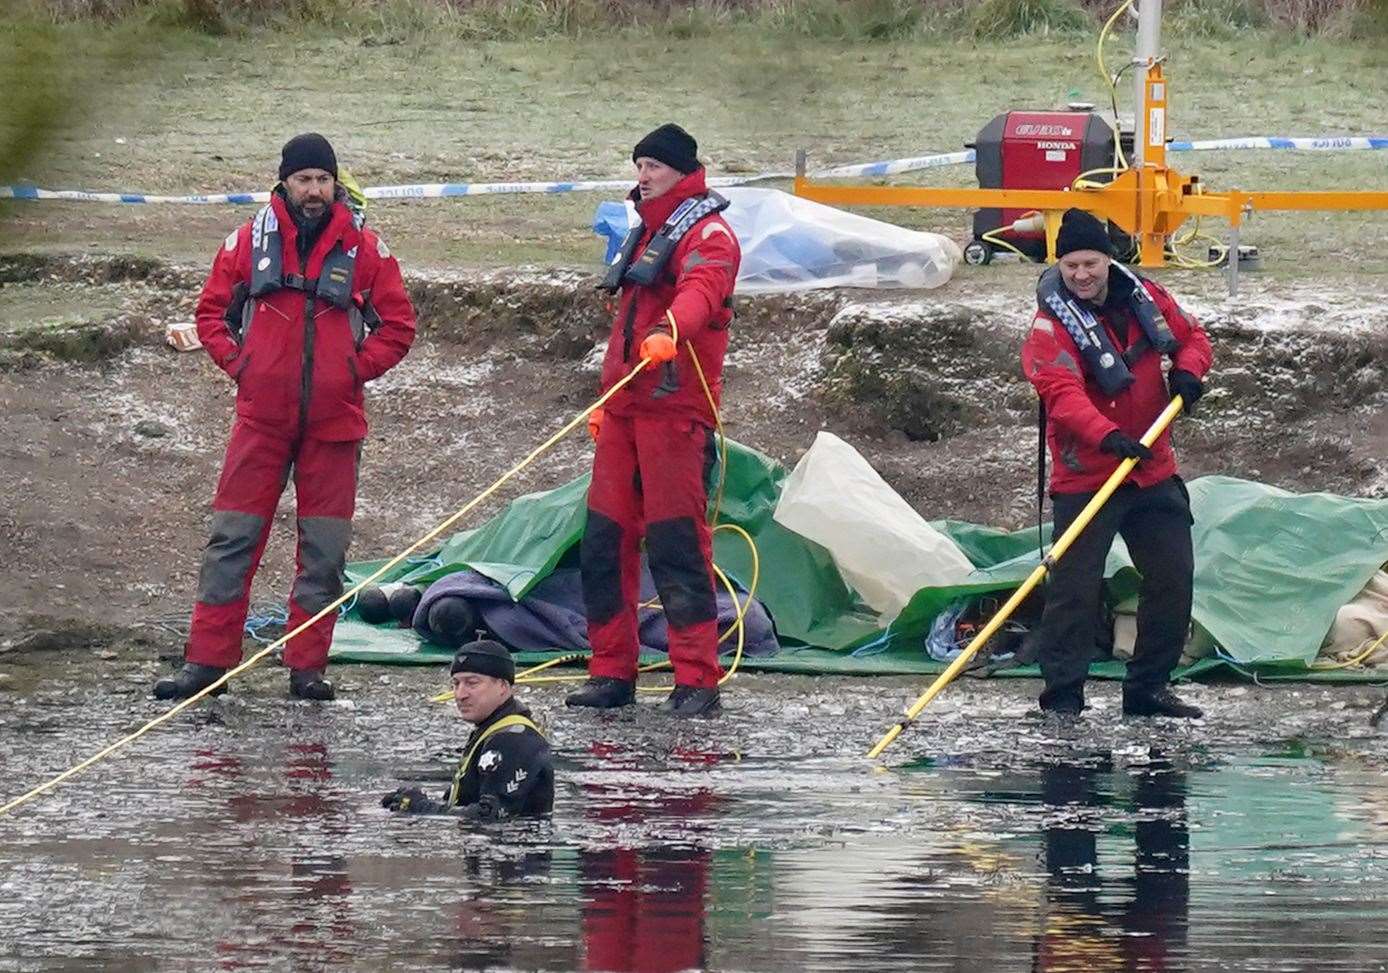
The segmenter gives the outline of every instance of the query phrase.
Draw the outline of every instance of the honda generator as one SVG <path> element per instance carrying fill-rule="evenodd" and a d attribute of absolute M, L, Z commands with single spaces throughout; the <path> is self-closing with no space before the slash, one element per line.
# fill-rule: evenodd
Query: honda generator
<path fill-rule="evenodd" d="M 1077 177 L 1089 173 L 1086 178 L 1098 182 L 1111 182 L 1115 161 L 1114 128 L 1089 105 L 1072 105 L 1067 111 L 1013 111 L 996 116 L 980 132 L 974 144 L 976 177 L 980 188 L 1069 190 Z M 1012 225 L 1030 215 L 1027 210 L 989 208 L 976 211 L 973 217 L 973 239 L 963 252 L 967 263 L 988 264 L 998 250 L 1014 249 L 1037 263 L 1046 260 L 1045 230 L 1040 220 L 1027 221 L 1021 229 Z M 1123 253 L 1131 247 L 1131 241 L 1117 230 L 1116 252 Z"/>

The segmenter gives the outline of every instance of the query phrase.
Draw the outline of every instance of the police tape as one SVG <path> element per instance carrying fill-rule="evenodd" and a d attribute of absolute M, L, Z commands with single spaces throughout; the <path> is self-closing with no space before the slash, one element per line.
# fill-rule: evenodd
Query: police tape
<path fill-rule="evenodd" d="M 1191 151 L 1262 149 L 1274 149 L 1312 151 L 1388 150 L 1388 136 L 1363 136 L 1359 137 L 1249 137 L 1196 141 L 1173 141 L 1167 144 L 1167 150 L 1175 152 Z"/>
<path fill-rule="evenodd" d="M 380 186 L 363 189 L 363 196 L 376 200 L 449 198 L 486 195 L 557 194 L 591 191 L 627 191 L 633 187 L 632 179 L 553 182 L 443 183 Z M 270 191 L 174 196 L 132 193 L 109 193 L 74 190 L 49 190 L 25 185 L 0 187 L 0 199 L 31 200 L 52 200 L 128 204 L 171 204 L 198 205 L 263 203 L 269 200 Z M 739 177 L 721 177 L 709 179 L 707 184 L 713 188 L 736 186 L 764 180 L 790 178 L 791 173 L 766 173 Z"/>
<path fill-rule="evenodd" d="M 449 198 L 490 195 L 555 194 L 595 191 L 628 191 L 632 185 L 630 178 L 609 180 L 414 184 L 366 188 L 363 192 L 367 199 L 387 200 Z M 0 186 L 0 199 L 69 201 L 126 204 L 174 204 L 197 205 L 250 204 L 268 202 L 269 191 L 174 196 L 119 192 L 110 193 L 73 190 L 49 190 L 27 185 Z M 1320 137 L 1247 137 L 1193 141 L 1176 140 L 1167 144 L 1168 152 L 1260 149 L 1318 151 L 1388 150 L 1388 136 L 1324 136 Z M 975 162 L 973 149 L 931 155 L 840 166 L 810 173 L 813 178 L 875 178 Z M 792 172 L 769 172 L 752 175 L 720 177 L 707 180 L 711 188 L 739 186 L 763 181 L 792 178 Z"/>

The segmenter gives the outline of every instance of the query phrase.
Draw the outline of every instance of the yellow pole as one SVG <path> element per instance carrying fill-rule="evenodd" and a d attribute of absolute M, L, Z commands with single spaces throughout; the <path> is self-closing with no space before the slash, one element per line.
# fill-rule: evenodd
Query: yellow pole
<path fill-rule="evenodd" d="M 1125 479 L 1137 463 L 1136 459 L 1124 459 L 1118 467 L 1070 526 L 1053 545 L 1050 553 L 960 654 L 934 682 L 905 712 L 905 718 L 892 726 L 867 754 L 869 759 L 875 759 L 909 726 L 915 721 L 923 710 L 967 665 L 974 655 L 1000 628 L 1067 550 Z M 1140 439 L 1149 448 L 1180 412 L 1184 401 L 1176 395 Z"/>

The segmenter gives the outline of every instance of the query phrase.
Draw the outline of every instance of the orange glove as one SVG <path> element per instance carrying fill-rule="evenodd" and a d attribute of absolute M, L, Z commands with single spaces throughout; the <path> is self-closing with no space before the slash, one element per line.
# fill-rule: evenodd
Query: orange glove
<path fill-rule="evenodd" d="M 604 417 L 604 410 L 600 407 L 594 409 L 588 414 L 587 421 L 587 427 L 591 437 L 596 444 Z"/>
<path fill-rule="evenodd" d="M 672 361 L 677 356 L 677 347 L 672 337 L 663 331 L 652 331 L 642 342 L 639 349 L 639 355 L 657 365 Z"/>

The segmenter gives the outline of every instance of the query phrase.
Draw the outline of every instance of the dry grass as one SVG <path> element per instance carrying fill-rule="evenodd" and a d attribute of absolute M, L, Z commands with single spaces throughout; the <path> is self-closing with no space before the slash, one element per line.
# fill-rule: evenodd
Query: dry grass
<path fill-rule="evenodd" d="M 561 35 L 576 37 L 622 30 L 664 31 L 679 37 L 709 36 L 736 24 L 750 24 L 785 35 L 829 40 L 890 41 L 917 38 L 995 38 L 1087 30 L 1113 10 L 1117 0 L 10 0 L 10 9 L 61 21 L 93 19 L 109 22 L 136 16 L 219 35 L 291 23 L 326 25 L 352 34 L 389 35 L 441 32 L 472 39 L 514 39 Z M 1370 31 L 1387 23 L 1382 0 L 1170 0 L 1167 19 L 1171 29 L 1208 37 L 1254 27 L 1275 27 L 1304 36 L 1346 36 Z"/>

